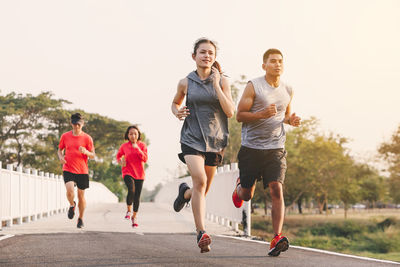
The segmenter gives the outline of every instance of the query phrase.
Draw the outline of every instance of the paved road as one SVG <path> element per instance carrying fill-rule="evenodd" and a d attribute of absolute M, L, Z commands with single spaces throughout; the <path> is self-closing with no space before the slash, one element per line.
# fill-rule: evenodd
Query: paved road
<path fill-rule="evenodd" d="M 65 214 L 61 214 L 30 223 L 3 229 L 0 233 L 4 235 L 16 235 L 0 241 L 0 266 L 130 266 L 134 265 L 153 266 L 301 266 L 393 266 L 393 264 L 352 258 L 309 251 L 293 248 L 275 258 L 266 256 L 268 247 L 266 243 L 246 241 L 231 238 L 236 234 L 230 230 L 212 223 L 208 222 L 208 231 L 213 235 L 212 252 L 200 254 L 195 242 L 194 228 L 190 208 L 178 214 L 173 212 L 171 207 L 159 204 L 143 203 L 140 213 L 139 229 L 133 230 L 130 226 L 129 222 L 122 219 L 124 212 L 124 204 L 111 204 L 89 207 L 85 219 L 86 226 L 84 230 L 76 229 L 76 221 L 67 219 Z"/>

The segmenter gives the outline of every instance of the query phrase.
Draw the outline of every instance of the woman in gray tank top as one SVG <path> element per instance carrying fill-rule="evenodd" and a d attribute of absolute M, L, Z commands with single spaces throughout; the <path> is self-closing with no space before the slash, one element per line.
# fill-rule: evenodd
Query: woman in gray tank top
<path fill-rule="evenodd" d="M 223 150 L 227 146 L 228 134 L 228 119 L 234 115 L 234 105 L 231 94 L 229 83 L 226 77 L 222 76 L 219 64 L 215 60 L 217 47 L 213 41 L 202 38 L 195 42 L 192 58 L 196 63 L 197 69 L 189 74 L 186 78 L 179 81 L 177 90 L 171 108 L 174 115 L 180 120 L 185 120 L 182 127 L 180 140 L 182 151 L 178 157 L 187 165 L 193 181 L 193 189 L 185 183 L 180 184 L 177 197 L 174 203 L 174 210 L 178 212 L 183 208 L 185 204 L 192 200 L 192 209 L 197 232 L 197 243 L 202 253 L 210 250 L 211 237 L 205 232 L 204 222 L 205 214 L 205 196 L 208 191 L 216 171 L 216 166 L 222 162 Z M 186 96 L 186 105 L 181 106 Z"/>

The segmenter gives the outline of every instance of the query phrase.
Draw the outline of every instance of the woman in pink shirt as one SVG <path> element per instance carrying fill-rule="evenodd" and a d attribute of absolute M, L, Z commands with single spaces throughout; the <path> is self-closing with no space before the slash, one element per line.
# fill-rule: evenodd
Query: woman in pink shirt
<path fill-rule="evenodd" d="M 125 140 L 129 140 L 127 142 L 121 145 L 116 156 L 117 161 L 122 167 L 122 176 L 129 192 L 126 199 L 127 207 L 127 211 L 125 219 L 132 220 L 132 227 L 138 227 L 136 216 L 138 211 L 140 200 L 140 196 L 145 176 L 144 165 L 148 158 L 147 153 L 147 148 L 145 143 L 141 142 L 141 133 L 137 126 L 133 125 L 128 127 L 125 133 Z M 132 210 L 132 205 L 133 207 L 133 213 Z"/>

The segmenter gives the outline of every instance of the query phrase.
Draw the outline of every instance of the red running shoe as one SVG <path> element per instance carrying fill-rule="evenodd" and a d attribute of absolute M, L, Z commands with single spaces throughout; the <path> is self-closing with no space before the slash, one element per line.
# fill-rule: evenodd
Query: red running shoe
<path fill-rule="evenodd" d="M 126 221 L 127 220 L 131 220 L 132 213 L 128 211 L 125 216 Z"/>
<path fill-rule="evenodd" d="M 240 208 L 243 204 L 244 201 L 241 199 L 240 198 L 237 194 L 237 188 L 240 183 L 240 177 L 238 177 L 236 183 L 235 188 L 232 194 L 232 199 L 233 203 L 236 208 Z"/>
<path fill-rule="evenodd" d="M 199 233 L 197 236 L 197 241 L 198 247 L 202 250 L 199 252 L 203 253 L 208 252 L 210 251 L 211 237 L 204 231 L 199 231 Z"/>
<path fill-rule="evenodd" d="M 281 236 L 281 234 L 280 234 L 278 235 L 277 235 L 271 240 L 270 247 L 268 254 L 270 256 L 279 256 L 281 252 L 282 252 L 286 251 L 289 247 L 289 241 L 286 236 Z"/>
<path fill-rule="evenodd" d="M 133 229 L 134 227 L 138 227 L 137 218 L 132 217 L 132 225 Z"/>

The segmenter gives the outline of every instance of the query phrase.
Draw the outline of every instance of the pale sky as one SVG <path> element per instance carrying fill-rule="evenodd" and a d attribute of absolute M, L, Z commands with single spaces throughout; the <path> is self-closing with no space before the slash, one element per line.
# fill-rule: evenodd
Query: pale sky
<path fill-rule="evenodd" d="M 101 0 L 35 1 L 0 0 L 0 89 L 2 95 L 13 91 L 37 95 L 43 91 L 52 91 L 56 98 L 63 98 L 73 102 L 72 108 L 79 108 L 113 118 L 139 124 L 150 140 L 149 161 L 145 186 L 149 188 L 171 177 L 180 162 L 176 154 L 180 152 L 179 137 L 182 123 L 171 114 L 170 107 L 179 80 L 196 68 L 191 56 L 193 44 L 199 37 L 207 37 L 217 41 L 219 48 L 217 59 L 233 83 L 243 74 L 252 79 L 264 74 L 261 68 L 263 53 L 269 48 L 278 48 L 284 53 L 285 69 L 282 79 L 291 84 L 294 90 L 293 111 L 304 119 L 314 115 L 320 119 L 323 130 L 332 131 L 352 140 L 348 147 L 359 157 L 375 153 L 379 144 L 388 139 L 400 123 L 400 79 L 400 1 L 394 0 L 345 0 L 239 1 L 225 0 L 203 1 L 180 0 L 138 1 Z"/>

